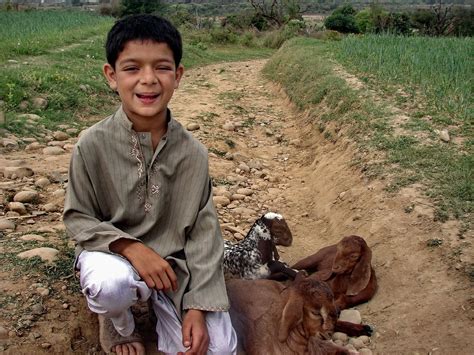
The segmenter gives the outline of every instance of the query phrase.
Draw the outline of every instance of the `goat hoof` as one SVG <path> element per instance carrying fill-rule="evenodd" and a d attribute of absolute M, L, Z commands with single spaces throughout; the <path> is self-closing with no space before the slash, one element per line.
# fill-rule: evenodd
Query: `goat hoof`
<path fill-rule="evenodd" d="M 375 328 L 370 325 L 367 324 L 363 326 L 363 330 L 364 334 L 362 335 L 372 336 L 373 332 L 374 334 Z"/>

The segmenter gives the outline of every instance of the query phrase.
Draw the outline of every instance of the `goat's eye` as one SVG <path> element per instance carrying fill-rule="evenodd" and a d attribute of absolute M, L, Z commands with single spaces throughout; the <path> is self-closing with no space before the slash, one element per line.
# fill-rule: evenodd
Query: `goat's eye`
<path fill-rule="evenodd" d="M 351 257 L 351 259 L 355 260 L 359 258 L 359 255 L 357 254 L 352 254 Z"/>

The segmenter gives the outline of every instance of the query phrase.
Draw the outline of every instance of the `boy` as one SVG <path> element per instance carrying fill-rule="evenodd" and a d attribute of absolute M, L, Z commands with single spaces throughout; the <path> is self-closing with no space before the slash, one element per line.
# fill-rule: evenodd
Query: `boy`
<path fill-rule="evenodd" d="M 122 105 L 116 113 L 88 129 L 76 145 L 71 160 L 69 182 L 64 214 L 64 219 L 68 232 L 76 242 L 76 266 L 80 271 L 80 281 L 90 309 L 99 314 L 101 344 L 106 352 L 113 351 L 120 354 L 144 354 L 144 347 L 139 335 L 134 332 L 135 325 L 130 306 L 137 301 L 150 299 L 157 317 L 158 350 L 167 353 L 217 354 L 236 353 L 236 338 L 228 313 L 228 302 L 222 270 L 223 241 L 213 203 L 208 169 L 207 150 L 173 119 L 167 106 L 183 75 L 181 38 L 178 31 L 166 20 L 150 15 L 135 15 L 118 21 L 109 32 L 106 44 L 107 62 L 102 69 L 110 87 L 119 93 Z"/>

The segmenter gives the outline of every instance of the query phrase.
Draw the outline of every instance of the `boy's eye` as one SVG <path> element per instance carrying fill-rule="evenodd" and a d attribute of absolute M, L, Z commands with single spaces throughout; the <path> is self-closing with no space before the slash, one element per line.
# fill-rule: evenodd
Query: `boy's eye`
<path fill-rule="evenodd" d="M 136 67 L 126 67 L 122 70 L 127 71 L 131 71 L 138 70 L 138 68 Z"/>
<path fill-rule="evenodd" d="M 156 69 L 161 70 L 172 70 L 172 68 L 168 66 L 160 66 Z"/>

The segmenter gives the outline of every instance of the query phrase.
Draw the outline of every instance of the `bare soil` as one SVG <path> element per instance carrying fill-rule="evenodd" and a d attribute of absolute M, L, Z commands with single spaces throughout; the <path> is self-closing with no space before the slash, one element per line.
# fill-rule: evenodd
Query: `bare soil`
<path fill-rule="evenodd" d="M 250 187 L 255 191 L 252 196 L 226 207 L 217 206 L 222 223 L 233 225 L 246 232 L 254 220 L 264 212 L 273 211 L 281 213 L 287 221 L 294 235 L 292 247 L 281 248 L 281 257 L 290 264 L 350 234 L 364 236 L 373 251 L 373 263 L 379 283 L 378 292 L 371 301 L 358 307 L 364 322 L 373 325 L 376 330 L 370 347 L 375 354 L 472 354 L 474 327 L 474 298 L 472 284 L 463 272 L 457 270 L 463 262 L 472 262 L 472 249 L 469 245 L 457 250 L 460 222 L 450 221 L 443 224 L 433 221 L 433 205 L 421 194 L 419 186 L 412 186 L 392 195 L 384 190 L 386 180 L 370 180 L 352 164 L 356 151 L 355 144 L 340 131 L 329 142 L 313 125 L 309 117 L 295 109 L 280 89 L 260 75 L 264 60 L 213 65 L 187 72 L 171 104 L 174 116 L 185 125 L 194 122 L 200 124 L 200 129 L 192 132 L 210 149 L 211 174 L 216 182 L 233 191 L 238 187 Z M 29 332 L 0 340 L 6 354 L 78 353 L 99 353 L 96 318 L 87 310 L 82 295 L 66 288 L 60 282 L 50 285 L 51 294 L 42 298 L 45 312 L 34 320 Z M 3 160 L 25 160 L 38 176 L 47 176 L 52 171 L 66 173 L 70 154 L 47 157 L 38 152 L 20 150 L 3 154 Z M 12 281 L 12 276 L 0 270 L 0 290 L 6 294 L 30 292 L 33 281 L 28 276 Z M 18 221 L 16 233 L 32 233 L 42 226 L 54 227 L 58 233 L 62 230 L 59 213 L 36 218 L 35 224 Z M 238 123 L 235 131 L 223 130 L 222 125 L 228 121 Z M 428 247 L 427 242 L 433 239 L 443 240 L 441 247 Z M 0 318 L 0 325 L 11 331 L 11 320 Z M 238 167 L 242 162 L 255 168 L 248 173 Z M 226 238 L 233 238 L 227 229 L 222 231 Z M 41 348 L 43 343 L 51 343 L 49 350 Z M 50 192 L 44 192 L 44 198 L 48 200 Z M 472 230 L 464 236 L 472 239 Z M 242 206 L 255 212 L 242 211 Z M 54 241 L 54 232 L 48 239 Z M 71 306 L 63 309 L 64 302 Z"/>

